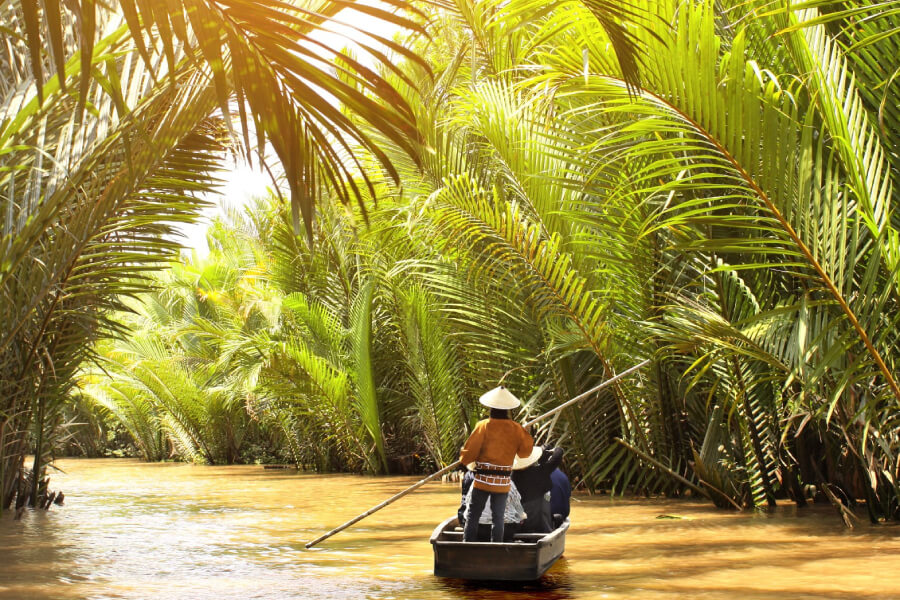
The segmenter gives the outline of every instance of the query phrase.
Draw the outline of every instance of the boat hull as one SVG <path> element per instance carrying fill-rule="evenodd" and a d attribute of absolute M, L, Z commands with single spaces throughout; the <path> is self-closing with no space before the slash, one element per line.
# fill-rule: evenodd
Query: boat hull
<path fill-rule="evenodd" d="M 456 531 L 458 520 L 453 516 L 437 526 L 430 539 L 434 553 L 434 574 L 439 577 L 475 580 L 515 581 L 532 581 L 540 578 L 565 551 L 565 535 L 569 525 L 568 519 L 554 531 L 546 534 L 518 534 L 511 543 L 462 542 L 462 531 Z"/>

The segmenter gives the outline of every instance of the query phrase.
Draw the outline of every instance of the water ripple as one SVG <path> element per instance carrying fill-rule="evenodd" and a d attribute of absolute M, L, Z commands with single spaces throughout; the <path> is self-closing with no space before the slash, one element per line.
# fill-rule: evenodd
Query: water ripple
<path fill-rule="evenodd" d="M 832 510 L 815 507 L 798 513 L 792 506 L 763 514 L 724 512 L 699 503 L 665 500 L 613 500 L 603 497 L 577 497 L 565 555 L 541 581 L 525 585 L 490 585 L 434 578 L 428 538 L 436 522 L 455 511 L 458 497 L 455 485 L 436 483 L 308 551 L 303 544 L 411 484 L 415 478 L 378 478 L 275 472 L 256 467 L 204 467 L 175 464 L 147 464 L 124 460 L 64 460 L 65 475 L 54 475 L 53 487 L 66 491 L 66 507 L 27 513 L 22 521 L 0 518 L 0 599 L 40 599 L 201 600 L 309 598 L 324 599 L 503 599 L 686 598 L 784 600 L 788 598 L 900 598 L 900 588 L 888 574 L 900 569 L 899 527 L 843 529 Z"/>

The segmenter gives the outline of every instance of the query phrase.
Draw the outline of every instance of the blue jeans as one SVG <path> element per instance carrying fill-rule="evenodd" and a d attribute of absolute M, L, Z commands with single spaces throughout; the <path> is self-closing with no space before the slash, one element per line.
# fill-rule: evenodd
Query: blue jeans
<path fill-rule="evenodd" d="M 502 542 L 504 533 L 504 516 L 508 493 L 494 493 L 475 488 L 472 491 L 471 501 L 466 511 L 466 519 L 464 533 L 464 542 L 477 541 L 478 523 L 488 498 L 490 498 L 492 519 L 491 534 L 491 542 Z"/>

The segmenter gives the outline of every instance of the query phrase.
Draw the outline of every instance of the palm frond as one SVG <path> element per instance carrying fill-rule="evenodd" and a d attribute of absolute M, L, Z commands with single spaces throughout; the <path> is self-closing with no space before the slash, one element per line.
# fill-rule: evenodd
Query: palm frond
<path fill-rule="evenodd" d="M 310 235 L 315 202 L 320 196 L 323 181 L 345 202 L 362 199 L 355 181 L 357 159 L 345 163 L 335 147 L 350 151 L 350 144 L 359 144 L 380 161 L 381 165 L 397 179 L 393 164 L 338 106 L 346 106 L 416 158 L 414 116 L 405 101 L 383 78 L 350 55 L 323 46 L 311 34 L 341 20 L 337 15 L 346 2 L 277 3 L 260 0 L 234 0 L 223 4 L 206 0 L 182 0 L 164 3 L 148 3 L 141 0 L 119 0 L 121 30 L 128 33 L 146 66 L 175 85 L 182 53 L 207 65 L 217 107 L 230 120 L 232 99 L 237 102 L 245 146 L 250 147 L 250 129 L 255 129 L 257 150 L 262 157 L 270 144 L 282 162 L 292 194 L 296 227 L 301 213 Z M 45 56 L 52 56 L 59 78 L 55 85 L 66 86 L 63 70 L 72 50 L 63 47 L 64 21 L 77 20 L 78 56 L 93 57 L 98 48 L 97 36 L 116 13 L 94 0 L 68 0 L 63 11 L 58 0 L 18 1 L 5 9 L 20 16 L 10 23 L 20 29 L 29 51 L 39 104 L 54 91 L 42 82 Z M 420 14 L 410 3 L 399 1 L 392 3 L 398 12 L 367 6 L 361 8 L 372 17 L 410 30 L 422 31 L 416 20 Z M 420 59 L 393 42 L 353 26 L 363 49 L 370 48 L 383 64 L 391 63 L 377 48 L 382 43 L 415 62 Z M 79 122 L 90 100 L 92 61 L 81 61 L 75 117 Z M 350 67 L 334 73 L 320 50 Z M 124 89 L 108 79 L 110 95 L 119 100 Z M 361 173 L 364 183 L 370 187 L 366 174 Z"/>

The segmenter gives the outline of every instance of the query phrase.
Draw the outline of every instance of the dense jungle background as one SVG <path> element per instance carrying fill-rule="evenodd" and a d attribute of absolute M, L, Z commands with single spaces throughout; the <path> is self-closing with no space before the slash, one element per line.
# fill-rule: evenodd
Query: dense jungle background
<path fill-rule="evenodd" d="M 526 403 L 519 416 L 536 416 L 647 358 L 648 367 L 542 425 L 536 439 L 567 448 L 566 468 L 581 490 L 704 497 L 723 507 L 770 506 L 783 499 L 830 501 L 852 523 L 856 506 L 873 521 L 900 518 L 900 335 L 900 185 L 897 2 L 674 0 L 489 0 L 361 6 L 341 1 L 207 0 L 11 0 L 1 3 L 0 88 L 0 508 L 45 504 L 53 457 L 127 455 L 218 464 L 272 462 L 325 472 L 426 473 L 453 462 L 470 428 L 483 415 L 476 398 L 501 380 Z M 181 249 L 176 227 L 199 219 L 235 159 L 272 173 L 270 192 L 214 221 L 206 257 Z M 392 40 L 360 27 L 354 49 L 322 49 L 315 37 L 349 4 L 399 31 Z"/>

